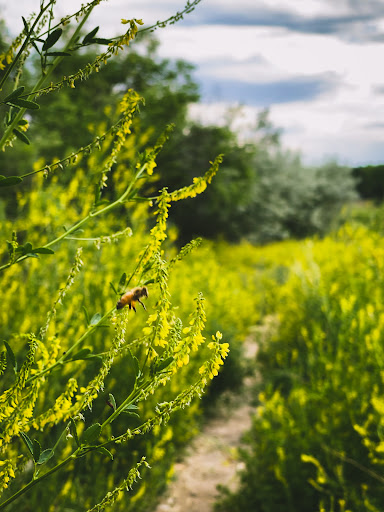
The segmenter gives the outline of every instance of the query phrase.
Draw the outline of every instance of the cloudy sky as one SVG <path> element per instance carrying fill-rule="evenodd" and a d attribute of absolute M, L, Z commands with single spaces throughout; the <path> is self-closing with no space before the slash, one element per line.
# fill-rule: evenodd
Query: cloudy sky
<path fill-rule="evenodd" d="M 244 106 L 237 122 L 245 134 L 248 126 L 254 125 L 257 114 L 262 108 L 269 107 L 271 121 L 282 130 L 282 140 L 285 147 L 300 151 L 306 163 L 319 163 L 335 157 L 340 163 L 354 165 L 384 163 L 384 0 L 202 0 L 194 12 L 177 24 L 156 32 L 161 42 L 159 53 L 164 57 L 185 59 L 196 65 L 195 79 L 201 86 L 202 102 L 193 108 L 191 114 L 204 122 L 219 122 L 230 108 L 237 105 Z M 114 35 L 121 30 L 120 18 L 141 17 L 146 24 L 162 19 L 183 8 L 183 0 L 110 0 L 97 7 L 89 26 L 101 25 L 100 35 Z M 38 9 L 39 0 L 0 0 L 0 13 L 11 30 L 16 32 L 22 27 L 20 17 Z M 67 13 L 71 6 L 79 6 L 81 2 L 74 0 L 58 0 L 59 15 Z"/>

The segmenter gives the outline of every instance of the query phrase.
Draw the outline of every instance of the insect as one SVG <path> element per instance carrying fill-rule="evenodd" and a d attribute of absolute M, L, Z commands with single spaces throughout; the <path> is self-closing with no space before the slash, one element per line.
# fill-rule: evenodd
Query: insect
<path fill-rule="evenodd" d="M 129 306 L 129 309 L 133 309 L 136 313 L 135 302 L 139 302 L 143 307 L 146 310 L 144 303 L 140 299 L 143 297 L 148 297 L 148 290 L 146 286 L 141 287 L 136 287 L 126 292 L 120 299 L 117 303 L 116 308 L 121 309 L 127 305 Z"/>

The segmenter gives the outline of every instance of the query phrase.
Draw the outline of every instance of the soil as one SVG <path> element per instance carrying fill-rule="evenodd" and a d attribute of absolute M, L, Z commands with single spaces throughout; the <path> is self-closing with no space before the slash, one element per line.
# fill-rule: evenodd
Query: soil
<path fill-rule="evenodd" d="M 255 411 L 255 407 L 251 405 L 251 392 L 253 378 L 248 378 L 241 396 L 230 396 L 230 407 L 221 405 L 216 416 L 208 421 L 202 430 L 187 449 L 184 459 L 174 466 L 174 477 L 155 512 L 212 512 L 214 504 L 218 496 L 217 485 L 224 485 L 235 491 L 238 482 L 237 471 L 241 469 L 242 465 L 237 456 L 243 434 L 250 428 L 252 415 Z M 247 357 L 254 358 L 257 348 L 256 342 L 252 338 L 246 341 Z M 227 414 L 230 409 L 231 415 Z"/>

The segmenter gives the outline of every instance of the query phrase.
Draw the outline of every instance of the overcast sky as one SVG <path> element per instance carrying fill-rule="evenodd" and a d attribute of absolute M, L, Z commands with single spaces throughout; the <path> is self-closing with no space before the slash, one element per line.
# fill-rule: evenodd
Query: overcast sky
<path fill-rule="evenodd" d="M 282 130 L 282 140 L 285 147 L 300 151 L 307 163 L 319 163 L 334 156 L 342 164 L 357 165 L 384 163 L 384 0 L 202 0 L 194 12 L 175 25 L 156 32 L 161 43 L 159 53 L 164 57 L 185 59 L 196 66 L 195 79 L 201 85 L 202 101 L 192 109 L 192 115 L 206 122 L 218 122 L 227 110 L 234 105 L 243 105 L 243 125 L 254 124 L 257 114 L 262 108 L 269 107 L 271 121 Z M 113 35 L 121 31 L 120 18 L 139 17 L 147 24 L 166 17 L 184 6 L 183 0 L 110 0 L 97 7 L 89 26 L 101 25 L 100 36 Z M 38 9 L 39 0 L 0 0 L 0 12 L 10 30 L 17 32 L 22 26 L 20 17 Z M 83 2 L 75 0 L 57 0 L 60 15 Z"/>

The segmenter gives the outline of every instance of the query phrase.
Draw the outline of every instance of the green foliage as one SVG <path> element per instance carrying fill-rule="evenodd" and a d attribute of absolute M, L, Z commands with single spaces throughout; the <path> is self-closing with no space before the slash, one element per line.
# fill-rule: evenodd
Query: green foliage
<path fill-rule="evenodd" d="M 349 169 L 331 162 L 317 168 L 311 168 L 303 166 L 298 157 L 287 152 L 278 151 L 272 156 L 265 152 L 258 155 L 255 163 L 258 173 L 258 180 L 254 187 L 253 203 L 251 207 L 250 216 L 254 228 L 251 232 L 250 239 L 262 243 L 274 240 L 293 238 L 303 238 L 316 234 L 324 235 L 335 227 L 341 207 L 355 198 L 354 183 Z"/>
<path fill-rule="evenodd" d="M 225 490 L 217 510 L 268 512 L 284 510 L 295 512 L 313 510 L 339 512 L 349 510 L 381 510 L 384 497 L 383 460 L 383 353 L 382 324 L 384 320 L 383 273 L 384 248 L 381 236 L 364 228 L 345 227 L 325 240 L 297 244 L 295 259 L 285 284 L 275 291 L 274 308 L 279 321 L 278 333 L 261 343 L 258 358 L 262 379 L 258 411 L 246 440 L 248 446 L 241 455 L 246 467 L 241 474 L 240 489 L 234 495 Z M 273 249 L 265 248 L 264 257 L 276 263 L 287 264 Z"/>
<path fill-rule="evenodd" d="M 382 202 L 384 198 L 384 165 L 368 165 L 368 166 L 353 168 L 353 175 L 357 181 L 357 190 L 361 198 L 375 201 L 377 203 Z"/>
<path fill-rule="evenodd" d="M 263 243 L 290 238 L 303 238 L 316 234 L 323 235 L 335 227 L 342 206 L 356 198 L 355 185 L 350 169 L 331 162 L 316 168 L 304 167 L 299 157 L 281 149 L 277 132 L 272 130 L 268 122 L 267 113 L 262 112 L 255 133 L 255 141 L 240 145 L 235 134 L 227 127 L 205 127 L 192 125 L 177 136 L 159 159 L 159 166 L 167 164 L 167 177 L 174 186 L 180 186 L 181 180 L 190 180 L 203 161 L 210 159 L 215 152 L 226 153 L 219 178 L 207 192 L 208 201 L 197 200 L 192 208 L 175 207 L 171 217 L 178 227 L 182 238 L 187 239 L 192 236 L 202 236 L 214 239 L 221 237 L 237 242 L 244 237 L 255 243 Z"/>

